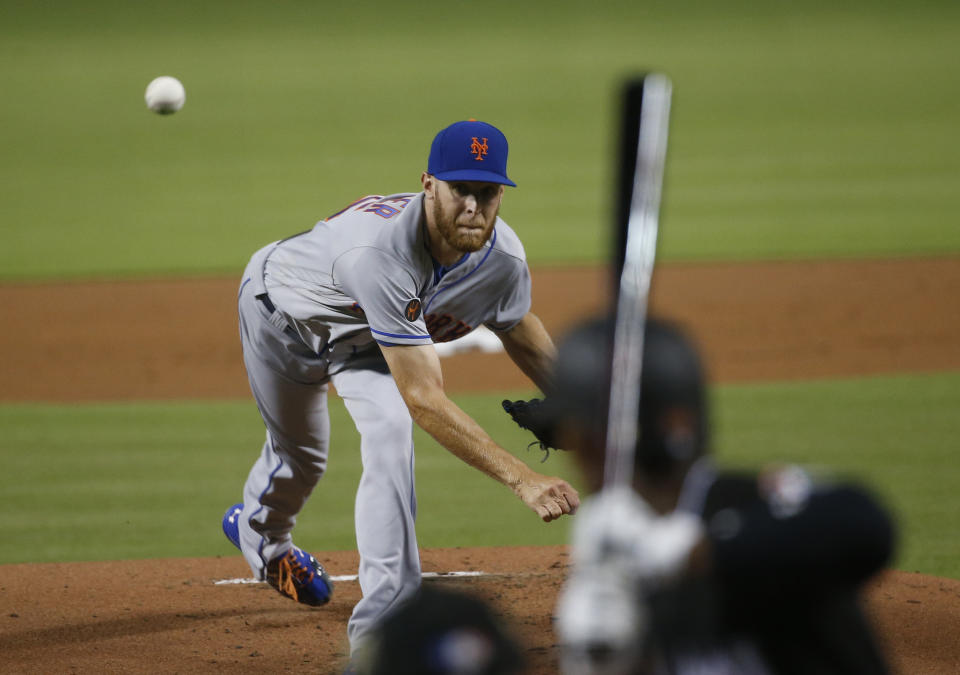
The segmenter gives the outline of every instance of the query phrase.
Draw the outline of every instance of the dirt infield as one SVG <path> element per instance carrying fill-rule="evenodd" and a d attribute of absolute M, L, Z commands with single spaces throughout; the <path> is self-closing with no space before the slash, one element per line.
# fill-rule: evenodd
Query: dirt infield
<path fill-rule="evenodd" d="M 720 382 L 960 369 L 960 315 L 955 306 L 960 293 L 960 258 L 882 261 L 663 265 L 654 277 L 651 310 L 685 323 L 701 341 L 713 378 Z M 0 401 L 69 401 L 249 397 L 240 357 L 235 302 L 239 279 L 0 285 L 0 307 L 4 308 L 0 352 L 7 355 L 0 378 Z M 609 289 L 606 271 L 594 268 L 534 270 L 534 310 L 555 335 L 572 323 L 605 310 Z M 445 385 L 452 391 L 499 390 L 531 386 L 504 355 L 455 355 L 444 366 Z"/>
<path fill-rule="evenodd" d="M 240 555 L 230 558 L 3 566 L 0 593 L 3 611 L 0 617 L 0 673 L 79 673 L 234 673 L 341 672 L 348 652 L 344 627 L 360 591 L 355 581 L 338 582 L 332 603 L 316 610 L 288 601 L 265 585 L 218 585 L 214 582 L 249 577 L 249 571 Z M 533 548 L 424 550 L 422 554 L 424 570 L 441 572 L 465 570 L 484 571 L 483 577 L 426 579 L 425 583 L 441 584 L 475 594 L 489 602 L 522 646 L 528 673 L 556 674 L 556 651 L 550 616 L 567 564 L 567 552 L 558 546 Z M 867 612 L 887 641 L 887 648 L 899 672 L 907 675 L 960 673 L 960 654 L 954 641 L 960 624 L 960 582 L 900 572 L 887 572 L 867 588 Z M 325 561 L 333 575 L 356 573 L 356 552 L 324 553 Z"/>
<path fill-rule="evenodd" d="M 338 672 L 345 655 L 344 625 L 360 592 L 355 582 L 341 582 L 332 605 L 315 611 L 286 601 L 262 585 L 215 585 L 213 581 L 249 575 L 240 555 L 231 558 L 1 566 L 0 580 L 0 672 Z M 662 265 L 653 283 L 652 310 L 686 323 L 702 343 L 714 381 L 727 382 L 960 369 L 960 257 L 921 260 L 680 265 Z M 0 285 L 3 318 L 0 402 L 248 397 L 237 341 L 234 303 L 238 279 Z M 546 548 L 424 550 L 425 571 L 483 570 L 487 576 L 429 581 L 469 589 L 488 599 L 515 631 L 526 653 L 530 673 L 556 673 L 555 648 L 549 615 L 566 567 L 566 550 Z M 960 673 L 960 582 L 890 571 L 869 585 L 868 608 L 900 673 Z M 556 335 L 577 320 L 603 310 L 609 284 L 603 269 L 540 269 L 534 272 L 534 309 Z M 448 390 L 469 391 L 530 387 L 502 355 L 456 355 L 443 364 Z M 356 573 L 355 552 L 321 554 L 334 575 Z"/>

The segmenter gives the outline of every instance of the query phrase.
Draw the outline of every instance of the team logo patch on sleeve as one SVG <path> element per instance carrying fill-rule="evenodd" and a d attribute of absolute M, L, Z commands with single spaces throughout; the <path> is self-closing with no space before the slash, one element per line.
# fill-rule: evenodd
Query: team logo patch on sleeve
<path fill-rule="evenodd" d="M 420 318 L 422 306 L 420 299 L 414 298 L 408 302 L 405 308 L 405 317 L 410 322 L 414 322 Z"/>

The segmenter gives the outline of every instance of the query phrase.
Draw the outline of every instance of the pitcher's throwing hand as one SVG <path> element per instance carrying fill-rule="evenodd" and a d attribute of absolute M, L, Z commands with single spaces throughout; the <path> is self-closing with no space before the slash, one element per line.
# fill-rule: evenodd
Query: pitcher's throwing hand
<path fill-rule="evenodd" d="M 515 490 L 520 499 L 539 516 L 545 522 L 550 522 L 566 514 L 573 515 L 579 506 L 579 496 L 576 490 L 564 480 L 556 477 L 541 476 L 535 474 L 533 478 L 520 484 Z"/>

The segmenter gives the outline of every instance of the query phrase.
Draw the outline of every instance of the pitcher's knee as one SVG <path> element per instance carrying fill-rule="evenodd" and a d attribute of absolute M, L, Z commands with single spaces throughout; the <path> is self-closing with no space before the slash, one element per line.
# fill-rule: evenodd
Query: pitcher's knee
<path fill-rule="evenodd" d="M 327 465 L 327 451 L 325 447 L 320 447 L 298 443 L 289 439 L 274 437 L 273 442 L 273 450 L 276 456 L 283 464 L 278 473 L 293 475 L 298 480 L 312 487 L 324 475 Z"/>
<path fill-rule="evenodd" d="M 377 419 L 376 424 L 361 429 L 361 434 L 364 442 L 369 443 L 374 447 L 389 446 L 406 448 L 412 445 L 413 423 L 409 414 L 404 407 L 404 410 L 384 411 L 383 416 Z"/>

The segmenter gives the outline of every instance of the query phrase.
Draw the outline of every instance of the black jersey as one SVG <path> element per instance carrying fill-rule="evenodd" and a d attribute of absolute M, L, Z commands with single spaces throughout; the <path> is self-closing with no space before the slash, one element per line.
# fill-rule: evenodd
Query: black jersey
<path fill-rule="evenodd" d="M 716 473 L 703 461 L 688 476 L 679 507 L 702 515 L 712 546 L 711 576 L 686 581 L 650 597 L 651 627 L 646 671 L 658 673 L 739 673 L 745 675 L 881 674 L 889 672 L 875 638 L 860 607 L 859 592 L 863 583 L 886 565 L 893 549 L 893 526 L 889 515 L 869 494 L 852 484 L 814 485 L 793 467 L 759 474 Z"/>

